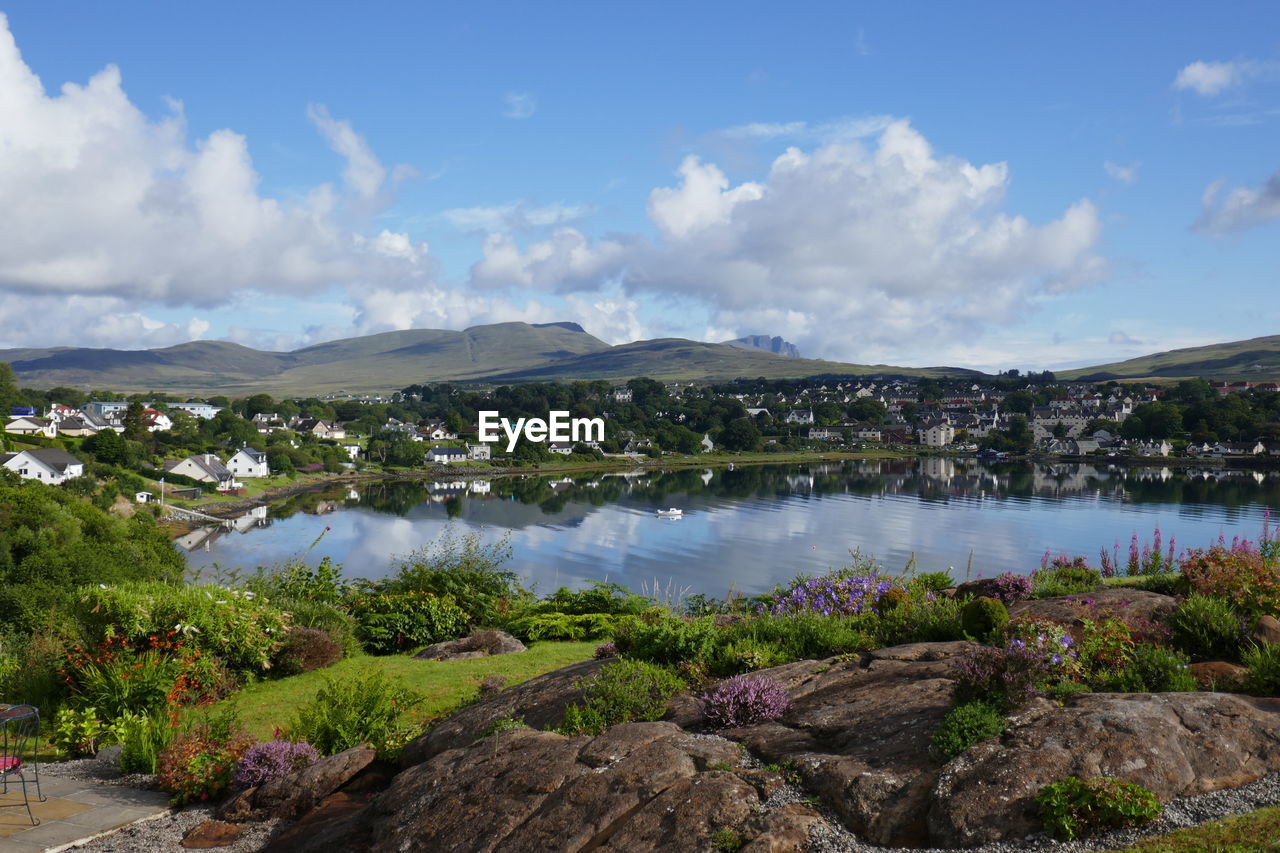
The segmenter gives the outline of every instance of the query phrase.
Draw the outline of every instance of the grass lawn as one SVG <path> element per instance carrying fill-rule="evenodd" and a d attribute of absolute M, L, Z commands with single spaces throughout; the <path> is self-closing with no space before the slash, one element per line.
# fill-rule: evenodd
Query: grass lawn
<path fill-rule="evenodd" d="M 1280 806 L 1272 806 L 1250 813 L 1144 840 L 1127 849 L 1122 853 L 1252 853 L 1266 851 L 1280 851 Z"/>
<path fill-rule="evenodd" d="M 326 677 L 339 677 L 378 670 L 398 679 L 427 696 L 427 702 L 418 715 L 424 720 L 437 716 L 474 697 L 482 680 L 493 675 L 505 677 L 509 686 L 536 676 L 592 657 L 597 642 L 539 642 L 523 653 L 452 662 L 422 661 L 405 655 L 356 657 L 344 660 L 330 668 L 287 678 L 256 683 L 214 707 L 214 712 L 232 703 L 236 706 L 243 722 L 254 736 L 269 739 L 275 727 L 284 727 L 297 709 L 312 699 Z"/>

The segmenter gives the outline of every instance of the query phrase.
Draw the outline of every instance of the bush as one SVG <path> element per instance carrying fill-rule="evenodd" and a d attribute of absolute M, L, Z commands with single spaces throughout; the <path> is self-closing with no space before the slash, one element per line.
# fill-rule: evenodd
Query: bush
<path fill-rule="evenodd" d="M 294 626 L 288 630 L 276 657 L 276 669 L 282 675 L 295 675 L 331 666 L 343 658 L 343 650 L 339 641 L 326 632 L 317 629 Z"/>
<path fill-rule="evenodd" d="M 362 743 L 374 745 L 380 759 L 391 760 L 418 731 L 406 718 L 424 703 L 424 696 L 377 671 L 340 679 L 326 678 L 313 701 L 298 710 L 287 728 L 289 740 L 309 742 L 324 755 L 332 755 Z"/>
<path fill-rule="evenodd" d="M 1087 679 L 1111 678 L 1130 663 L 1134 646 L 1132 632 L 1126 623 L 1116 617 L 1107 617 L 1097 621 L 1090 619 L 1082 619 L 1078 630 L 1079 642 L 1077 647 L 1078 659 Z"/>
<path fill-rule="evenodd" d="M 1248 648 L 1243 655 L 1242 664 L 1249 669 L 1245 681 L 1245 688 L 1248 692 L 1262 696 L 1280 696 L 1280 644 L 1264 644 Z"/>
<path fill-rule="evenodd" d="M 880 616 L 876 629 L 876 637 L 881 645 L 886 646 L 920 642 L 941 642 L 965 639 L 961 615 L 964 604 L 954 599 L 946 597 L 925 598 L 914 599 Z"/>
<path fill-rule="evenodd" d="M 59 752 L 74 758 L 96 754 L 99 748 L 113 739 L 112 731 L 100 720 L 96 709 L 91 707 L 78 710 L 66 709 L 59 711 L 53 719 L 53 729 L 51 740 Z"/>
<path fill-rule="evenodd" d="M 1052 567 L 1038 571 L 1033 574 L 1034 598 L 1045 598 L 1076 594 L 1093 591 L 1099 588 L 1103 582 L 1101 572 L 1088 567 L 1081 557 L 1069 563 L 1056 559 Z"/>
<path fill-rule="evenodd" d="M 234 686 L 234 681 L 217 659 L 186 647 L 172 630 L 161 636 L 152 635 L 133 645 L 122 636 L 108 637 L 91 651 L 77 645 L 68 651 L 61 672 L 75 705 L 94 707 L 111 719 L 127 713 L 139 713 L 146 716 L 179 706 L 209 703 L 227 694 Z"/>
<path fill-rule="evenodd" d="M 893 587 L 892 581 L 873 572 L 865 575 L 846 575 L 839 573 L 823 577 L 799 579 L 793 582 L 792 586 L 776 594 L 773 612 L 777 614 L 794 613 L 809 613 L 825 615 L 857 615 L 873 610 L 881 597 Z"/>
<path fill-rule="evenodd" d="M 532 614 L 512 620 L 507 626 L 507 630 L 514 636 L 524 641 L 557 640 L 579 641 L 604 638 L 612 635 L 617 624 L 617 618 L 611 614 L 599 613 L 571 614 L 558 612 Z"/>
<path fill-rule="evenodd" d="M 569 705 L 559 731 L 568 735 L 582 734 L 599 735 L 606 727 L 627 722 L 659 720 L 665 712 L 667 700 L 685 686 L 683 681 L 665 668 L 643 661 L 622 659 L 606 664 L 593 676 L 578 681 L 575 685 L 583 693 L 581 701 Z"/>
<path fill-rule="evenodd" d="M 352 616 L 342 607 L 332 604 L 300 598 L 278 597 L 271 599 L 271 603 L 289 615 L 291 625 L 319 630 L 331 636 L 339 643 L 344 657 L 350 657 L 363 652 L 363 647 L 358 637 L 358 625 Z"/>
<path fill-rule="evenodd" d="M 247 749 L 235 767 L 232 778 L 232 786 L 237 790 L 243 790 L 260 785 L 272 779 L 283 777 L 299 771 L 319 760 L 319 753 L 310 743 L 278 739 L 257 743 Z"/>
<path fill-rule="evenodd" d="M 358 626 L 358 635 L 369 652 L 377 654 L 388 654 L 417 648 L 437 642 L 462 636 L 467 630 L 468 614 L 449 596 L 439 597 L 427 591 L 360 595 L 352 601 L 351 612 Z"/>
<path fill-rule="evenodd" d="M 1206 550 L 1189 550 L 1181 565 L 1182 573 L 1193 591 L 1202 595 L 1229 599 L 1241 613 L 1254 617 L 1265 614 L 1280 615 L 1280 571 L 1266 559 L 1262 553 L 1240 545 L 1230 547 L 1220 544 Z"/>
<path fill-rule="evenodd" d="M 466 628 L 496 624 L 503 620 L 515 604 L 528 597 L 515 573 L 501 568 L 510 559 L 511 551 L 508 539 L 486 545 L 478 532 L 459 537 L 452 528 L 432 543 L 398 559 L 395 573 L 375 586 L 376 591 L 388 593 L 428 593 L 438 597 L 452 596 L 465 612 Z"/>
<path fill-rule="evenodd" d="M 135 642 L 177 631 L 188 648 L 215 655 L 234 671 L 259 672 L 269 668 L 276 648 L 282 640 L 287 623 L 286 614 L 253 593 L 211 585 L 180 586 L 156 582 L 134 582 L 113 586 L 84 588 L 76 613 L 92 644 L 116 635 Z"/>
<path fill-rule="evenodd" d="M 1244 641 L 1244 621 L 1229 599 L 1192 594 L 1165 620 L 1171 632 L 1172 643 L 1196 659 L 1239 661 Z"/>
<path fill-rule="evenodd" d="M 719 729 L 747 726 L 779 718 L 785 714 L 791 703 L 786 690 L 782 685 L 765 676 L 750 676 L 740 675 L 728 679 L 701 697 L 704 718 L 711 727 Z"/>
<path fill-rule="evenodd" d="M 954 581 L 948 572 L 943 571 L 921 573 L 914 578 L 914 583 L 924 590 L 930 592 L 938 592 L 955 586 Z"/>
<path fill-rule="evenodd" d="M 1030 598 L 1034 590 L 1034 584 L 1032 578 L 1021 575 L 1015 575 L 1009 572 L 1005 572 L 995 577 L 993 581 L 995 596 L 1003 603 L 1007 605 L 1017 601 Z"/>
<path fill-rule="evenodd" d="M 1046 832 L 1054 837 L 1070 840 L 1102 829 L 1143 825 L 1160 816 L 1161 806 L 1153 793 L 1140 786 L 1110 778 L 1080 779 L 1076 777 L 1069 777 L 1061 781 L 1044 786 L 1036 796 Z"/>
<path fill-rule="evenodd" d="M 661 664 L 674 664 L 686 661 L 705 661 L 711 657 L 719 641 L 713 618 L 709 616 L 691 620 L 660 614 L 654 614 L 644 618 L 628 621 L 618 626 L 613 640 L 620 654 Z"/>
<path fill-rule="evenodd" d="M 611 640 L 607 642 L 597 645 L 593 653 L 593 659 L 604 659 L 617 657 L 618 653 L 616 646 Z"/>
<path fill-rule="evenodd" d="M 996 704 L 979 700 L 959 704 L 950 710 L 932 736 L 931 741 L 936 751 L 948 761 L 980 741 L 1003 734 L 1008 724 L 1000 708 Z"/>
<path fill-rule="evenodd" d="M 1004 648 L 979 648 L 965 656 L 957 667 L 954 693 L 957 703 L 987 701 L 1009 713 L 1075 673 L 1077 667 L 1071 639 L 1065 632 L 1043 629 L 1035 623 L 1012 623 L 1011 628 L 1012 636 Z"/>
<path fill-rule="evenodd" d="M 1133 646 L 1128 663 L 1123 668 L 1107 673 L 1100 673 L 1095 682 L 1096 689 L 1118 692 L 1192 692 L 1197 690 L 1197 683 L 1190 673 L 1188 659 L 1177 652 L 1146 644 Z"/>
<path fill-rule="evenodd" d="M 297 599 L 332 605 L 342 604 L 353 584 L 344 578 L 342 567 L 331 562 L 326 555 L 316 567 L 309 567 L 298 559 L 269 570 L 259 567 L 257 576 L 246 584 L 250 589 L 273 598 Z"/>
<path fill-rule="evenodd" d="M 127 773 L 153 774 L 157 772 L 159 756 L 170 744 L 174 738 L 175 732 L 169 717 L 166 713 L 154 713 L 148 716 L 138 714 L 121 716 L 113 727 L 115 735 L 122 748 L 119 762 L 121 771 Z"/>
<path fill-rule="evenodd" d="M 960 615 L 960 624 L 964 633 L 976 639 L 984 639 L 995 636 L 1003 630 L 1010 619 L 1006 605 L 996 598 L 983 596 L 972 600 L 963 605 Z"/>
<path fill-rule="evenodd" d="M 558 613 L 574 615 L 599 614 L 622 615 L 639 615 L 653 606 L 654 602 L 646 597 L 632 592 L 622 585 L 612 582 L 590 581 L 587 589 L 575 591 L 563 586 L 530 608 L 536 613 Z"/>
<path fill-rule="evenodd" d="M 178 736 L 160 753 L 157 763 L 158 784 L 161 789 L 171 794 L 171 804 L 180 806 L 190 802 L 216 799 L 229 788 L 233 772 L 238 761 L 253 743 L 253 739 L 238 726 L 232 717 L 219 717 L 196 725 L 189 731 Z"/>

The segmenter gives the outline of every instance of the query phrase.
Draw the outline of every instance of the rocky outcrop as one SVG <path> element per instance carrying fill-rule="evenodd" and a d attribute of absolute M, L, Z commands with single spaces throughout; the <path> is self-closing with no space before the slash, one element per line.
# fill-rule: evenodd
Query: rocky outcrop
<path fill-rule="evenodd" d="M 1017 602 L 1009 606 L 1010 617 L 1031 617 L 1047 619 L 1069 625 L 1082 618 L 1098 618 L 1102 616 L 1115 616 L 1133 627 L 1141 627 L 1142 623 L 1163 619 L 1177 607 L 1177 600 L 1170 596 L 1147 591 L 1121 587 L 1114 587 L 1076 595 Z"/>
<path fill-rule="evenodd" d="M 295 773 L 269 780 L 261 785 L 241 792 L 224 803 L 218 811 L 218 818 L 227 821 L 245 821 L 272 818 L 295 819 L 309 812 L 327 797 L 337 791 L 359 774 L 374 761 L 375 753 L 371 746 L 361 745 L 324 758 Z"/>
<path fill-rule="evenodd" d="M 427 733 L 409 743 L 400 754 L 401 767 L 409 767 L 424 762 L 444 751 L 467 746 L 499 720 L 505 718 L 519 718 L 532 728 L 541 729 L 559 725 L 563 718 L 565 707 L 581 697 L 575 683 L 594 674 L 606 661 L 592 660 L 572 665 L 543 675 L 497 693 L 489 699 L 468 707 L 435 726 Z"/>
<path fill-rule="evenodd" d="M 972 846 L 993 841 L 1021 837 L 1039 828 L 1033 798 L 1042 786 L 1069 776 L 1111 776 L 1146 787 L 1162 801 L 1242 785 L 1280 769 L 1280 701 L 1216 693 L 1172 693 L 1168 694 L 1096 694 L 1080 696 L 1064 709 L 1042 700 L 1015 718 L 1005 737 L 980 743 L 944 767 L 930 796 L 928 823 L 931 841 L 944 846 Z"/>
<path fill-rule="evenodd" d="M 1192 663 L 1189 668 L 1190 673 L 1196 681 L 1200 689 L 1231 692 L 1242 688 L 1248 672 L 1246 668 L 1240 665 L 1223 661 L 1209 661 L 1205 662 Z"/>
<path fill-rule="evenodd" d="M 499 630 L 481 630 L 459 639 L 437 643 L 427 647 L 414 656 L 419 659 L 443 661 L 462 660 L 498 655 L 520 653 L 528 650 L 524 644 L 509 633 Z"/>

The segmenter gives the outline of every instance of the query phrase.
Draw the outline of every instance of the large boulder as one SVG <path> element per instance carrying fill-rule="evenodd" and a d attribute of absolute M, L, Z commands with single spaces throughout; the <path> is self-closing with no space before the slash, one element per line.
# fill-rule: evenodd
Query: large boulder
<path fill-rule="evenodd" d="M 299 771 L 269 780 L 261 785 L 239 793 L 223 804 L 218 811 L 218 818 L 228 821 L 246 821 L 278 818 L 293 820 L 309 812 L 327 797 L 337 791 L 359 774 L 375 760 L 375 750 L 367 745 L 360 745 L 331 756 L 327 756 Z"/>
<path fill-rule="evenodd" d="M 532 728 L 542 729 L 559 725 L 563 718 L 566 706 L 580 699 L 582 693 L 574 686 L 579 680 L 595 674 L 606 661 L 591 659 L 531 679 L 519 685 L 502 690 L 488 698 L 466 708 L 444 721 L 432 727 L 430 731 L 410 742 L 401 753 L 400 766 L 406 768 L 424 762 L 447 750 L 465 747 L 488 730 L 497 721 L 504 718 L 519 718 Z"/>
<path fill-rule="evenodd" d="M 1008 607 L 1011 617 L 1031 617 L 1047 619 L 1067 625 L 1072 624 L 1081 619 L 1115 616 L 1133 628 L 1141 628 L 1147 623 L 1161 620 L 1177 608 L 1177 600 L 1173 597 L 1148 591 L 1121 587 L 1114 587 L 1075 595 L 1016 602 Z"/>
<path fill-rule="evenodd" d="M 509 633 L 499 630 L 480 630 L 462 638 L 430 645 L 414 656 L 418 659 L 444 661 L 469 659 L 497 655 L 520 653 L 526 651 L 527 647 L 520 641 Z"/>
<path fill-rule="evenodd" d="M 1065 708 L 1041 699 L 1015 718 L 1003 738 L 984 741 L 950 762 L 941 772 L 931 796 L 928 818 L 930 841 L 941 846 L 963 847 L 1020 838 L 1039 828 L 1034 797 L 1041 787 L 1069 776 L 1088 777 L 1109 776 L 1149 788 L 1160 801 L 1242 785 L 1280 769 L 1280 701 L 1216 693 L 1171 693 L 1163 694 L 1092 694 L 1079 696 Z"/>

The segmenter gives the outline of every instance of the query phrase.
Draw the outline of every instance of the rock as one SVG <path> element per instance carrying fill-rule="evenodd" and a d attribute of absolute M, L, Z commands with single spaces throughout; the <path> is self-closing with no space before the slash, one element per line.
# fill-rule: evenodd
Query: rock
<path fill-rule="evenodd" d="M 215 817 L 222 821 L 237 822 L 243 822 L 257 819 L 253 801 L 258 789 L 256 786 L 234 794 L 228 799 L 223 801 L 216 810 Z"/>
<path fill-rule="evenodd" d="M 1256 643 L 1265 644 L 1280 643 L 1280 621 L 1270 615 L 1263 615 L 1257 621 L 1252 632 L 1252 638 Z"/>
<path fill-rule="evenodd" d="M 340 792 L 327 796 L 312 810 L 302 816 L 300 820 L 270 840 L 262 849 L 262 853 L 330 853 L 368 849 L 370 832 L 368 804 L 374 795 L 370 793 L 355 794 Z"/>
<path fill-rule="evenodd" d="M 1166 693 L 1162 694 L 1090 694 L 1078 696 L 1065 709 L 1042 699 L 1014 718 L 1004 737 L 979 743 L 947 765 L 939 775 L 928 811 L 930 842 L 943 846 L 970 846 L 1020 838 L 1040 828 L 1034 796 L 1043 785 L 1069 777 L 1111 776 L 1150 789 L 1160 801 L 1244 785 L 1280 768 L 1280 699 L 1262 699 L 1217 693 Z"/>
<path fill-rule="evenodd" d="M 790 803 L 769 814 L 758 818 L 754 817 L 748 820 L 744 833 L 751 840 L 741 849 L 741 853 L 797 853 L 808 848 L 809 830 L 823 819 L 814 809 L 800 803 Z"/>
<path fill-rule="evenodd" d="M 242 832 L 242 828 L 230 823 L 214 820 L 205 820 L 195 826 L 185 834 L 180 843 L 183 848 L 190 849 L 208 849 L 231 846 Z"/>
<path fill-rule="evenodd" d="M 719 829 L 737 825 L 750 816 L 752 808 L 758 805 L 754 789 L 731 772 L 714 771 L 681 780 L 664 791 L 631 816 L 611 835 L 602 849 L 619 853 L 649 853 L 656 850 L 704 850 L 710 847 L 711 836 Z"/>
<path fill-rule="evenodd" d="M 314 808 L 319 802 L 339 789 L 374 760 L 375 750 L 367 745 L 361 745 L 332 756 L 327 756 L 297 772 L 267 781 L 257 788 L 252 798 L 253 814 L 259 816 L 295 819 Z"/>
<path fill-rule="evenodd" d="M 484 678 L 479 686 L 479 695 L 481 699 L 486 699 L 491 697 L 506 687 L 506 677 L 495 675 Z"/>
<path fill-rule="evenodd" d="M 1003 584 L 998 578 L 982 578 L 962 583 L 956 586 L 952 598 L 965 599 L 983 597 L 990 597 L 1001 601 L 1007 605 L 1013 601 L 1005 601 L 1004 595 Z"/>
<path fill-rule="evenodd" d="M 105 767 L 109 769 L 118 771 L 120 767 L 120 759 L 122 752 L 122 746 L 117 744 L 100 749 L 95 756 L 96 760 Z"/>
<path fill-rule="evenodd" d="M 519 653 L 528 650 L 525 645 L 509 633 L 498 630 L 482 630 L 460 639 L 433 644 L 415 655 L 416 659 L 431 660 L 455 660 L 472 659 L 486 656 Z"/>
<path fill-rule="evenodd" d="M 1201 689 L 1235 691 L 1242 687 L 1248 671 L 1245 667 L 1233 663 L 1222 661 L 1211 661 L 1191 664 L 1189 670 Z"/>
<path fill-rule="evenodd" d="M 577 759 L 592 768 L 601 768 L 621 760 L 636 750 L 656 740 L 681 736 L 683 732 L 680 727 L 668 722 L 638 722 L 611 727 L 582 748 Z"/>
<path fill-rule="evenodd" d="M 1081 618 L 1117 617 L 1131 627 L 1140 627 L 1141 623 L 1161 620 L 1176 608 L 1178 602 L 1173 597 L 1143 590 L 1118 587 L 1073 595 L 1016 602 L 1008 607 L 1011 618 L 1030 617 L 1048 619 L 1069 626 Z"/>
<path fill-rule="evenodd" d="M 912 644 L 869 652 L 856 661 L 807 662 L 802 671 L 793 664 L 780 668 L 794 703 L 784 720 L 725 732 L 727 736 L 741 740 L 766 762 L 791 763 L 809 790 L 821 796 L 851 830 L 872 843 L 890 846 L 918 846 L 929 839 L 925 816 L 939 767 L 929 756 L 930 737 L 952 705 L 952 672 L 959 659 L 978 644 L 967 642 Z M 763 674 L 774 677 L 775 670 L 763 670 Z"/>
<path fill-rule="evenodd" d="M 559 725 L 563 719 L 565 707 L 582 696 L 575 686 L 577 681 L 595 674 L 606 661 L 592 660 L 572 665 L 543 675 L 502 691 L 463 710 L 436 725 L 428 732 L 407 744 L 400 756 L 400 767 L 406 768 L 426 761 L 447 750 L 468 746 L 498 720 L 508 716 L 522 718 L 532 729 L 543 729 Z"/>
<path fill-rule="evenodd" d="M 399 767 L 388 762 L 375 760 L 338 789 L 342 793 L 353 794 L 374 793 L 382 791 L 389 787 Z"/>

